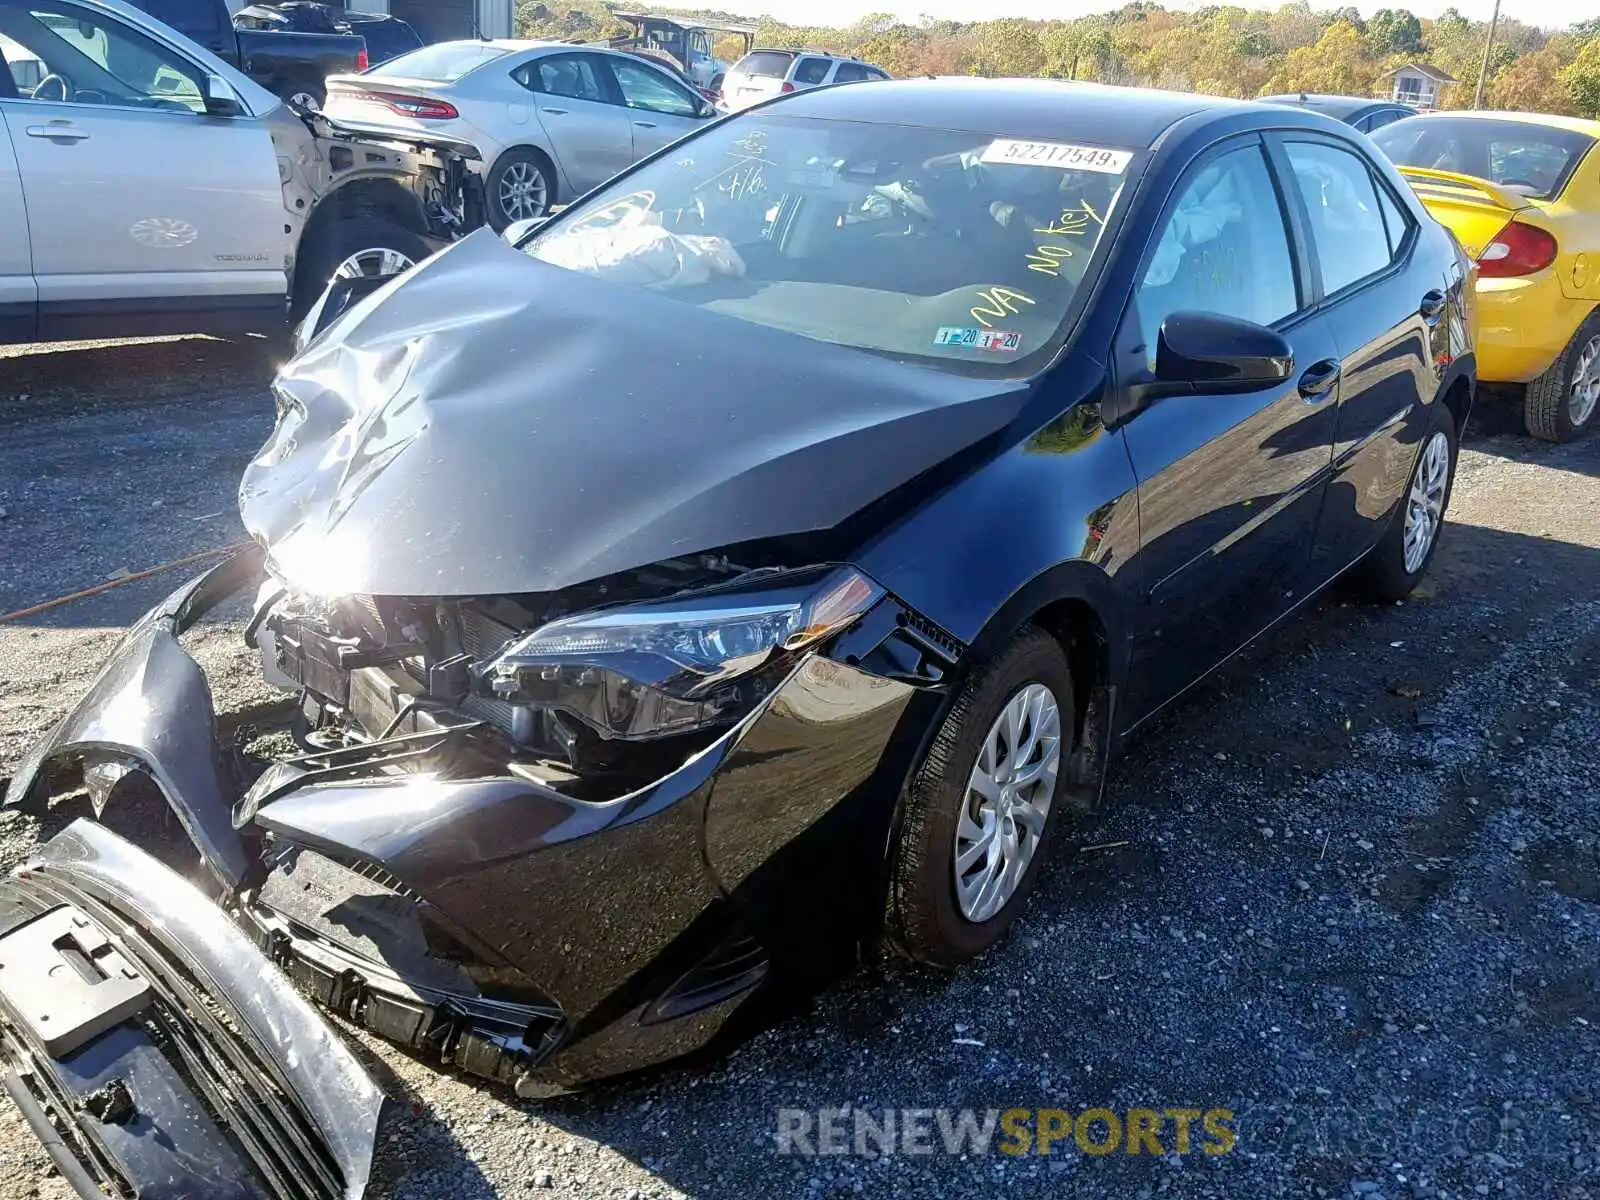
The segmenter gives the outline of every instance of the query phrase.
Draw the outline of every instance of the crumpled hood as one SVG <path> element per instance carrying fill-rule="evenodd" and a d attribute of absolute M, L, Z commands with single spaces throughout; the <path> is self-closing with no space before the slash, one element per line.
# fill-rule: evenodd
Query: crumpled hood
<path fill-rule="evenodd" d="M 292 586 L 328 593 L 439 596 L 550 591 L 653 562 L 755 539 L 831 528 L 889 491 L 1007 425 L 1020 410 L 1026 385 L 959 377 L 788 334 L 539 262 L 482 230 L 352 309 L 282 371 L 275 385 L 284 416 L 240 483 L 242 520 Z"/>

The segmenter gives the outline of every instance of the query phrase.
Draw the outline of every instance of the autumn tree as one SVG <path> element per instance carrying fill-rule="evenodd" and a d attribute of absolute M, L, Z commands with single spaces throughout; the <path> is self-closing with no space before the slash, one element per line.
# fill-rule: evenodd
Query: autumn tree
<path fill-rule="evenodd" d="M 1279 70 L 1268 82 L 1267 91 L 1274 93 L 1308 92 L 1358 96 L 1370 95 L 1378 72 L 1377 65 L 1368 55 L 1361 34 L 1350 23 L 1341 21 L 1329 27 L 1314 44 L 1290 50 Z"/>
<path fill-rule="evenodd" d="M 1557 77 L 1571 98 L 1572 103 L 1578 114 L 1587 117 L 1600 117 L 1600 37 L 1592 37 L 1583 44 L 1571 63 L 1561 70 Z"/>
<path fill-rule="evenodd" d="M 1572 96 L 1559 76 L 1568 63 L 1556 49 L 1547 48 L 1520 57 L 1497 75 L 1488 93 L 1490 107 L 1503 110 L 1570 115 L 1576 115 Z"/>

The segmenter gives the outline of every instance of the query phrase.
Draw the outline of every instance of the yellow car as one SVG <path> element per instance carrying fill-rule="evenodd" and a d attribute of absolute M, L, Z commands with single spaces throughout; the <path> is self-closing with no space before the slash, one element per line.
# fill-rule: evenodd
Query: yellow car
<path fill-rule="evenodd" d="M 1526 384 L 1524 413 L 1529 433 L 1548 440 L 1570 441 L 1593 425 L 1600 406 L 1600 178 L 1600 122 L 1549 115 L 1491 112 L 1445 112 L 1404 119 L 1374 132 L 1373 139 L 1397 165 L 1429 211 L 1457 237 L 1478 268 L 1478 375 L 1481 383 Z"/>

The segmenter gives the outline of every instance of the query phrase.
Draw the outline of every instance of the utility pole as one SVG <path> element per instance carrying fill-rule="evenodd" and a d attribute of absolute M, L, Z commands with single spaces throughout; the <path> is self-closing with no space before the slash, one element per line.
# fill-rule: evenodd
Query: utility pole
<path fill-rule="evenodd" d="M 1486 39 L 1479 76 L 1472 106 L 1474 110 L 1481 109 L 1487 73 L 1495 36 L 1500 8 L 1500 0 L 1495 0 L 1493 11 Z"/>

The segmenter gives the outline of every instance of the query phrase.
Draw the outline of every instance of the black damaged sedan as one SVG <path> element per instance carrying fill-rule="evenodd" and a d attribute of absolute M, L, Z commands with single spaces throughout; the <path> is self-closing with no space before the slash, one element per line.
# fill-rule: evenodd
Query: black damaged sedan
<path fill-rule="evenodd" d="M 1405 596 L 1435 553 L 1474 383 L 1467 260 L 1385 161 L 1345 125 L 1292 108 L 1050 82 L 961 79 L 810 90 L 709 126 L 508 242 L 482 231 L 389 284 L 335 283 L 274 386 L 279 422 L 242 479 L 239 508 L 257 547 L 178 591 L 132 629 L 87 696 L 32 752 L 11 781 L 8 803 L 37 805 L 81 775 L 107 813 L 138 780 L 159 788 L 199 854 L 173 871 L 92 821 L 74 823 L 0 888 L 0 1028 L 14 1096 L 75 1182 L 132 1195 L 152 1179 L 192 1181 L 203 1195 L 356 1195 L 365 1184 L 382 1097 L 301 995 L 420 1053 L 536 1097 L 703 1049 L 818 963 L 876 942 L 928 964 L 957 965 L 995 943 L 1021 909 L 1051 841 L 1097 798 L 1105 763 L 1174 696 L 1348 572 L 1381 598 Z M 255 597 L 246 636 L 294 703 L 294 755 L 260 763 L 218 743 L 207 682 L 178 637 L 207 610 L 241 590 Z"/>

